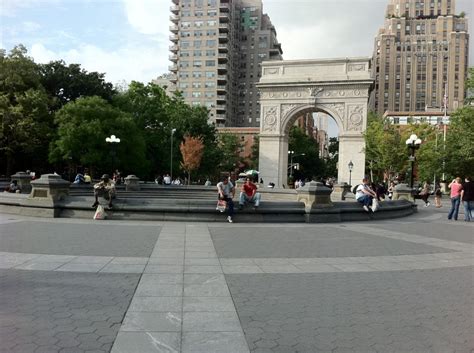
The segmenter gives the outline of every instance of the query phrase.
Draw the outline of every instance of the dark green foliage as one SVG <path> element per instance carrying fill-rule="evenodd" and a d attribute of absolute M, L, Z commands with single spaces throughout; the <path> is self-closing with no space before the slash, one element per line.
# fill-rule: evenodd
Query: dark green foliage
<path fill-rule="evenodd" d="M 58 139 L 51 143 L 50 156 L 50 162 L 68 161 L 74 165 L 89 167 L 98 175 L 103 172 L 110 172 L 115 167 L 124 172 L 125 175 L 132 174 L 143 176 L 148 172 L 149 166 L 145 158 L 145 143 L 139 130 L 130 115 L 115 108 L 100 97 L 83 97 L 67 104 L 56 113 L 55 121 L 58 126 Z M 106 136 L 116 135 L 122 141 L 113 146 L 105 141 Z"/>
<path fill-rule="evenodd" d="M 47 147 L 52 131 L 52 117 L 48 114 L 47 95 L 40 83 L 40 76 L 38 68 L 31 58 L 26 56 L 27 52 L 24 46 L 20 45 L 11 50 L 7 57 L 3 51 L 0 56 L 0 160 L 5 161 L 0 170 L 10 175 L 19 169 L 34 168 L 33 160 L 44 161 L 47 151 Z"/>
<path fill-rule="evenodd" d="M 293 172 L 294 179 L 303 178 L 318 180 L 325 176 L 326 172 L 324 163 L 319 157 L 319 150 L 317 141 L 313 137 L 309 136 L 301 129 L 295 126 L 293 126 L 290 131 L 289 138 L 289 150 L 294 151 L 293 164 L 299 163 L 300 169 Z M 289 158 L 289 165 L 290 163 L 290 156 Z"/>

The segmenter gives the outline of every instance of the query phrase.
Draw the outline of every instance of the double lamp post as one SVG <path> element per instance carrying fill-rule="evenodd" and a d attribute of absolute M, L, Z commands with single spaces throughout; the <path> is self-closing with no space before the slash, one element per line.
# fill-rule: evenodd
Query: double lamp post
<path fill-rule="evenodd" d="M 410 186 L 410 188 L 413 188 L 414 180 L 414 175 L 415 155 L 415 150 L 419 148 L 421 144 L 422 141 L 418 137 L 416 134 L 412 134 L 406 141 L 406 146 L 407 144 L 408 149 L 410 149 L 410 153 L 409 160 L 411 164 Z"/>
<path fill-rule="evenodd" d="M 300 156 L 304 156 L 305 154 L 306 153 L 296 154 L 295 156 L 295 152 L 291 150 L 287 152 L 289 153 L 290 159 L 290 177 L 292 180 L 293 176 L 293 158 L 299 157 Z"/>

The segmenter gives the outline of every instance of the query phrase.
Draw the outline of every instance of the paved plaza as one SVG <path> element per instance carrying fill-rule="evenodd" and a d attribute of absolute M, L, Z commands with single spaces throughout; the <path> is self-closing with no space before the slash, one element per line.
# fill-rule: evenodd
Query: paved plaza
<path fill-rule="evenodd" d="M 159 352 L 246 353 L 385 352 L 441 353 L 474 351 L 474 280 L 474 224 L 462 221 L 463 213 L 457 222 L 447 220 L 448 204 L 441 209 L 419 207 L 419 213 L 406 218 L 372 222 L 320 224 L 277 224 L 102 221 L 71 219 L 41 219 L 2 214 L 0 221 L 0 352 L 53 352 L 70 353 L 89 352 L 138 353 Z"/>

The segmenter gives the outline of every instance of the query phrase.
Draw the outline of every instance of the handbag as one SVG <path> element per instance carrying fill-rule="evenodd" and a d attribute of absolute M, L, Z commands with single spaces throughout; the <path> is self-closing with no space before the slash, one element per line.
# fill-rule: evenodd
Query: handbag
<path fill-rule="evenodd" d="M 99 204 L 97 207 L 96 211 L 93 218 L 95 220 L 104 220 L 105 218 L 105 210 L 103 206 Z"/>
<path fill-rule="evenodd" d="M 219 200 L 217 201 L 216 210 L 222 213 L 226 210 L 227 204 L 228 203 L 224 200 Z"/>

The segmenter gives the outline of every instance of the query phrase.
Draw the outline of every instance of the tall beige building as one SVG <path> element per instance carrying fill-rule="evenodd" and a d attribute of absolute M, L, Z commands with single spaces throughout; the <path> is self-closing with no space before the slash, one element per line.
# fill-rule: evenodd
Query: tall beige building
<path fill-rule="evenodd" d="M 171 79 L 189 104 L 206 106 L 210 112 L 210 120 L 219 127 L 230 126 L 259 126 L 260 111 L 258 104 L 258 93 L 254 86 L 260 76 L 260 64 L 262 60 L 281 59 L 281 47 L 276 38 L 276 32 L 268 16 L 263 13 L 261 0 L 172 0 L 171 12 L 170 59 L 173 63 L 169 69 L 175 76 Z"/>
<path fill-rule="evenodd" d="M 453 110 L 462 105 L 466 94 L 465 87 L 468 65 L 468 21 L 464 14 L 455 14 L 455 0 L 390 0 L 387 8 L 385 24 L 380 30 L 375 40 L 374 51 L 374 59 L 375 95 L 373 99 L 374 108 L 381 116 L 386 111 L 424 111 L 426 107 L 438 107 L 443 110 L 445 97 L 448 110 Z"/>

